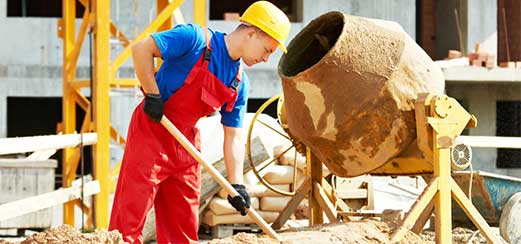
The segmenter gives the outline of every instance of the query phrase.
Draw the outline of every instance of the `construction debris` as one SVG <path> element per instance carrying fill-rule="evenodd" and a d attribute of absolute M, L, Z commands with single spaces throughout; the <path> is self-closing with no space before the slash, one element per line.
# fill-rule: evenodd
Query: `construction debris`
<path fill-rule="evenodd" d="M 61 226 L 56 228 L 52 228 L 43 232 L 36 233 L 24 240 L 18 243 L 21 244 L 56 244 L 60 243 L 79 244 L 87 243 L 94 244 L 121 244 L 128 243 L 123 241 L 122 235 L 117 231 L 102 231 L 91 233 L 81 233 L 77 230 L 70 226 L 66 225 Z M 0 240 L 0 244 L 15 244 L 10 242 Z"/>

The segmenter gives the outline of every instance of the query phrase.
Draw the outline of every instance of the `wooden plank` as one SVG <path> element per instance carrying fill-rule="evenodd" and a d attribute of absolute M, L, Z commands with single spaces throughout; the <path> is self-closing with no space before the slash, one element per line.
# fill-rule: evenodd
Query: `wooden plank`
<path fill-rule="evenodd" d="M 417 234 L 419 234 L 423 229 L 426 223 L 432 215 L 434 210 L 434 198 L 427 206 L 423 212 L 420 215 L 411 229 L 411 231 Z"/>
<path fill-rule="evenodd" d="M 382 217 L 383 215 L 383 213 L 381 212 L 377 212 L 373 210 L 374 211 L 364 211 L 360 212 L 346 211 L 338 211 L 337 214 L 344 217 L 362 217 L 366 218 L 375 217 Z"/>
<path fill-rule="evenodd" d="M 57 161 L 53 159 L 49 160 L 42 160 L 20 159 L 11 159 L 8 158 L 4 159 L 0 159 L 0 168 L 53 168 L 53 169 L 57 167 Z"/>
<path fill-rule="evenodd" d="M 321 206 L 318 201 L 316 194 L 315 188 L 317 183 L 321 189 L 323 176 L 322 169 L 322 163 L 314 154 L 310 152 L 310 149 L 307 149 L 308 153 L 307 157 L 309 160 L 309 167 L 311 178 L 311 184 L 312 190 L 309 199 L 310 215 L 309 213 L 310 225 L 323 224 L 323 211 Z"/>
<path fill-rule="evenodd" d="M 26 159 L 35 160 L 46 160 L 48 159 L 56 153 L 58 151 L 55 149 L 46 149 L 48 150 L 44 150 L 36 151 L 29 155 Z"/>
<path fill-rule="evenodd" d="M 337 190 L 336 193 L 338 197 L 338 198 L 345 199 L 365 199 L 368 197 L 368 193 L 367 189 L 348 189 L 344 190 Z"/>
<path fill-rule="evenodd" d="M 338 222 L 337 217 L 337 212 L 335 207 L 331 202 L 322 188 L 321 185 L 316 182 L 315 181 L 313 189 L 314 191 L 314 196 L 316 200 L 325 213 L 331 223 L 335 223 Z"/>
<path fill-rule="evenodd" d="M 261 231 L 260 227 L 255 224 L 220 224 L 211 227 L 211 237 L 215 239 L 216 238 L 220 238 L 218 239 L 229 237 L 233 235 L 235 231 L 241 231 L 251 233 L 257 233 Z"/>
<path fill-rule="evenodd" d="M 342 199 L 338 199 L 338 197 L 334 195 L 332 187 L 327 181 L 323 181 L 322 184 L 322 188 L 326 193 L 330 199 L 334 199 L 333 198 L 336 200 L 336 204 L 338 208 L 342 211 L 350 211 L 351 209 Z"/>
<path fill-rule="evenodd" d="M 200 203 L 204 202 L 209 198 L 217 193 L 221 188 L 219 184 L 213 179 L 209 172 L 205 170 L 201 175 L 201 186 Z M 255 137 L 252 141 L 252 158 L 255 163 L 259 164 L 264 161 L 270 159 L 270 154 L 269 156 L 268 150 L 259 137 Z M 225 177 L 227 176 L 226 167 L 224 162 L 224 158 L 219 160 L 212 165 Z M 244 170 L 243 168 L 244 173 L 248 172 L 251 168 L 246 156 L 243 163 Z"/>
<path fill-rule="evenodd" d="M 23 137 L 13 138 L 4 138 L 0 139 L 0 155 L 7 154 L 22 153 L 27 152 L 31 152 L 50 149 L 59 149 L 69 147 L 74 147 L 79 146 L 82 140 L 84 145 L 91 145 L 97 142 L 97 133 L 84 133 L 82 139 L 81 134 L 50 135 L 46 136 Z"/>
<path fill-rule="evenodd" d="M 502 148 L 521 149 L 521 137 L 510 137 L 488 136 L 459 136 L 456 140 L 460 142 L 464 143 L 472 147 L 481 148 Z"/>
<path fill-rule="evenodd" d="M 47 208 L 73 200 L 81 197 L 81 186 L 73 187 L 62 189 L 55 191 L 11 202 L 0 205 L 0 221 L 23 215 L 24 214 Z M 100 192 L 100 186 L 98 181 L 91 181 L 84 185 L 83 196 L 89 196 Z"/>
<path fill-rule="evenodd" d="M 372 176 L 368 176 L 366 179 L 367 189 L 367 194 L 368 192 L 367 199 L 367 207 L 370 211 L 371 210 L 375 209 L 374 198 L 374 188 Z"/>
<path fill-rule="evenodd" d="M 283 210 L 280 213 L 276 220 L 272 223 L 271 227 L 275 229 L 280 229 L 294 212 L 299 205 L 302 201 L 309 193 L 311 189 L 311 182 L 309 178 L 307 178 L 304 182 L 299 188 Z"/>

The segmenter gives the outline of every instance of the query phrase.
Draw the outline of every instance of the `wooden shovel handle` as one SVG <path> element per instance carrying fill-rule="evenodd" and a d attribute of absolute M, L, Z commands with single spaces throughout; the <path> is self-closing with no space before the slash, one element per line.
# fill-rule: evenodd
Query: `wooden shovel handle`
<path fill-rule="evenodd" d="M 210 174 L 215 181 L 222 187 L 223 187 L 228 194 L 233 197 L 239 195 L 238 193 L 224 177 L 210 164 L 203 159 L 200 153 L 175 126 L 169 119 L 163 116 L 160 122 L 177 140 L 181 144 Z M 266 233 L 271 237 L 279 241 L 282 241 L 281 237 L 277 234 L 259 214 L 251 206 L 247 211 L 248 216 L 254 220 L 262 229 Z"/>

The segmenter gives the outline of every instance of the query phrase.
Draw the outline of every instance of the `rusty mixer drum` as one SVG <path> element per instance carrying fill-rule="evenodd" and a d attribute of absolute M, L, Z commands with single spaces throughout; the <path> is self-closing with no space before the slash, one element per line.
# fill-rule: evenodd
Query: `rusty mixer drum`
<path fill-rule="evenodd" d="M 302 142 L 336 175 L 344 177 L 356 176 L 367 173 L 381 166 L 404 151 L 416 137 L 414 113 L 414 101 L 419 93 L 428 92 L 436 94 L 444 94 L 444 78 L 441 70 L 421 48 L 398 26 L 392 22 L 371 20 L 366 18 L 352 16 L 337 12 L 330 12 L 315 19 L 304 28 L 297 35 L 288 45 L 288 52 L 282 56 L 278 68 L 282 82 L 289 133 L 296 139 Z"/>

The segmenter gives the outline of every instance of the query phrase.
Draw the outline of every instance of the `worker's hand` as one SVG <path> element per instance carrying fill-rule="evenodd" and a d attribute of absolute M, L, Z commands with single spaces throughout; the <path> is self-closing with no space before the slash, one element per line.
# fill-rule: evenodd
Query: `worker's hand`
<path fill-rule="evenodd" d="M 160 94 L 145 94 L 145 98 L 143 110 L 149 117 L 151 119 L 155 122 L 159 122 L 161 119 L 163 115 L 164 108 L 162 100 Z"/>
<path fill-rule="evenodd" d="M 238 196 L 232 197 L 229 194 L 227 198 L 229 200 L 228 201 L 236 210 L 240 212 L 243 217 L 247 214 L 246 209 L 250 208 L 251 201 L 249 196 L 244 185 L 240 184 L 232 184 L 233 188 L 240 194 Z"/>

